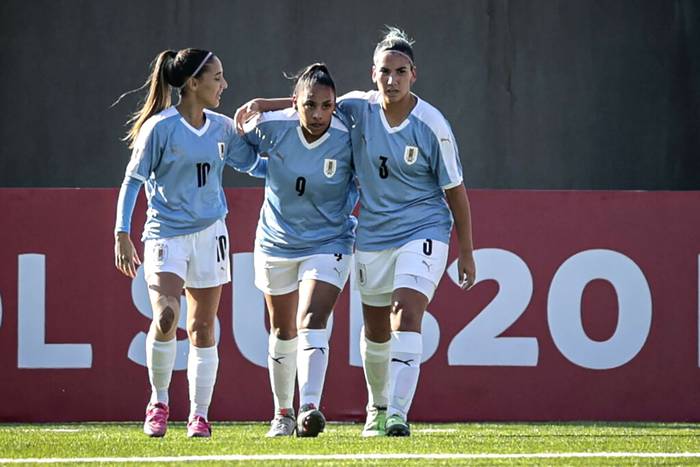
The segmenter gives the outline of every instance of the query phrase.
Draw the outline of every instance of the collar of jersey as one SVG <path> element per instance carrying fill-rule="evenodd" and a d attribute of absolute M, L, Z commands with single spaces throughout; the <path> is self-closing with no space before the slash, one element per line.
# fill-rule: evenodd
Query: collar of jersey
<path fill-rule="evenodd" d="M 330 137 L 330 133 L 328 130 L 318 139 L 312 143 L 308 143 L 308 142 L 304 136 L 301 126 L 299 125 L 297 128 L 297 133 L 300 140 L 303 145 L 308 149 L 314 149 L 321 145 L 322 143 Z"/>
<path fill-rule="evenodd" d="M 421 99 L 417 96 L 415 96 L 417 100 L 415 106 L 400 125 L 395 127 L 391 127 L 388 122 L 385 115 L 380 103 L 376 103 L 376 111 L 379 113 L 381 121 L 385 129 L 389 133 L 395 133 L 399 132 L 405 128 L 406 126 L 410 124 L 410 118 L 416 110 L 421 104 Z"/>
<path fill-rule="evenodd" d="M 199 129 L 197 129 L 192 126 L 181 116 L 180 120 L 183 125 L 193 133 L 198 136 L 200 137 L 205 134 L 210 124 L 210 118 L 206 118 L 204 125 Z"/>

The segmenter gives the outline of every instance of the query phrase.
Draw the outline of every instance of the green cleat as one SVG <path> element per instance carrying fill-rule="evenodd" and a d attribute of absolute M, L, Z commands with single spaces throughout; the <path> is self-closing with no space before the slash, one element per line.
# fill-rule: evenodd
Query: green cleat
<path fill-rule="evenodd" d="M 385 428 L 386 432 L 386 436 L 399 436 L 403 437 L 410 436 L 410 428 L 407 422 L 398 414 L 394 414 L 386 419 L 386 423 Z"/>
<path fill-rule="evenodd" d="M 385 428 L 386 420 L 386 407 L 372 406 L 367 409 L 367 416 L 365 425 L 361 435 L 364 437 L 368 437 L 385 436 L 386 434 Z"/>

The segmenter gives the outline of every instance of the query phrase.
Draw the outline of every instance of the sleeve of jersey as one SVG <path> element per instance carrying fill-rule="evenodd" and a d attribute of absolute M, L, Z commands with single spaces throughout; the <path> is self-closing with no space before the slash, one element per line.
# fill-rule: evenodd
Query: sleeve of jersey
<path fill-rule="evenodd" d="M 249 144 L 233 130 L 230 134 L 229 142 L 226 154 L 225 161 L 226 164 L 241 172 L 250 172 L 258 163 L 258 158 L 255 148 Z"/>
<path fill-rule="evenodd" d="M 437 157 L 435 170 L 439 185 L 444 191 L 458 186 L 463 183 L 463 177 L 461 164 L 457 145 L 454 137 L 449 127 L 445 123 L 445 127 L 438 130 L 436 134 Z"/>
<path fill-rule="evenodd" d="M 132 151 L 131 158 L 126 168 L 125 177 L 131 177 L 143 182 L 147 180 L 160 158 L 162 152 L 158 140 L 158 132 L 153 120 L 148 120 L 142 127 L 136 140 Z"/>
<path fill-rule="evenodd" d="M 336 109 L 336 115 L 348 128 L 352 128 L 354 126 L 354 122 L 359 119 L 359 115 L 361 107 L 366 104 L 366 95 L 367 93 L 359 91 L 352 91 L 345 94 L 337 100 Z"/>
<path fill-rule="evenodd" d="M 142 184 L 142 181 L 136 178 L 127 175 L 124 179 L 119 192 L 117 207 L 115 227 L 114 232 L 125 232 L 129 234 L 132 215 L 136 202 L 139 190 Z"/>
<path fill-rule="evenodd" d="M 257 178 L 265 178 L 267 174 L 268 158 L 265 158 L 258 156 L 255 165 L 249 170 L 246 172 L 250 175 Z"/>

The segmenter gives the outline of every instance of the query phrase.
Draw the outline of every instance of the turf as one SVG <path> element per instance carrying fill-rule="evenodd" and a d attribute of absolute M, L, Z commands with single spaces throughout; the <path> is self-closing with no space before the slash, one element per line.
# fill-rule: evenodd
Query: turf
<path fill-rule="evenodd" d="M 240 455 L 318 455 L 335 457 L 288 459 L 245 459 L 245 464 L 293 465 L 351 465 L 355 464 L 424 465 L 645 465 L 700 465 L 700 457 L 677 456 L 644 458 L 637 456 L 580 458 L 574 457 L 475 458 L 385 459 L 342 459 L 341 455 L 376 454 L 415 454 L 430 455 L 469 454 L 499 454 L 621 453 L 700 453 L 700 427 L 693 424 L 627 423 L 515 423 L 413 424 L 411 438 L 360 438 L 360 424 L 330 424 L 319 438 L 299 438 L 269 439 L 264 437 L 268 425 L 261 423 L 215 423 L 212 439 L 187 439 L 183 423 L 171 423 L 167 437 L 160 439 L 151 439 L 142 434 L 140 423 L 83 423 L 79 424 L 0 424 L 0 463 L 9 463 L 11 459 L 26 459 L 70 458 L 76 461 L 83 458 L 123 458 Z M 196 465 L 230 465 L 234 460 L 191 459 L 189 463 Z M 146 465 L 184 465 L 176 459 L 166 459 Z M 124 462 L 106 459 L 98 465 L 117 465 Z M 133 459 L 132 465 L 143 464 L 147 459 Z"/>

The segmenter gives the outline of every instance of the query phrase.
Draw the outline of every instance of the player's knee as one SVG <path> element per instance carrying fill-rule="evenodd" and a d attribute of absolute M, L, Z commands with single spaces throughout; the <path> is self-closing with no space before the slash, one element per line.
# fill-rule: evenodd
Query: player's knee
<path fill-rule="evenodd" d="M 157 322 L 157 325 L 160 332 L 164 334 L 168 334 L 172 329 L 174 324 L 175 318 L 175 312 L 171 307 L 167 306 L 160 312 Z"/>
<path fill-rule="evenodd" d="M 284 340 L 289 340 L 294 339 L 297 335 L 297 331 L 296 326 L 287 326 L 283 327 L 271 327 L 270 331 L 277 339 Z"/>
<path fill-rule="evenodd" d="M 207 320 L 192 320 L 188 325 L 187 331 L 191 343 L 197 347 L 208 347 L 214 345 L 214 322 Z"/>
<path fill-rule="evenodd" d="M 158 301 L 157 314 L 155 321 L 156 326 L 159 332 L 166 335 L 173 331 L 177 323 L 178 305 L 173 297 L 164 297 Z"/>
<path fill-rule="evenodd" d="M 301 321 L 301 327 L 309 329 L 325 329 L 327 324 L 328 319 L 330 314 L 330 310 L 321 310 L 310 307 L 303 315 Z"/>
<path fill-rule="evenodd" d="M 405 310 L 405 308 L 404 304 L 402 300 L 394 300 L 391 305 L 391 313 L 394 314 L 403 314 Z"/>
<path fill-rule="evenodd" d="M 420 329 L 422 320 L 422 311 L 410 306 L 402 300 L 401 299 L 392 301 L 391 310 L 393 316 L 394 314 L 394 319 L 398 319 L 399 323 L 399 329 L 406 330 Z"/>

